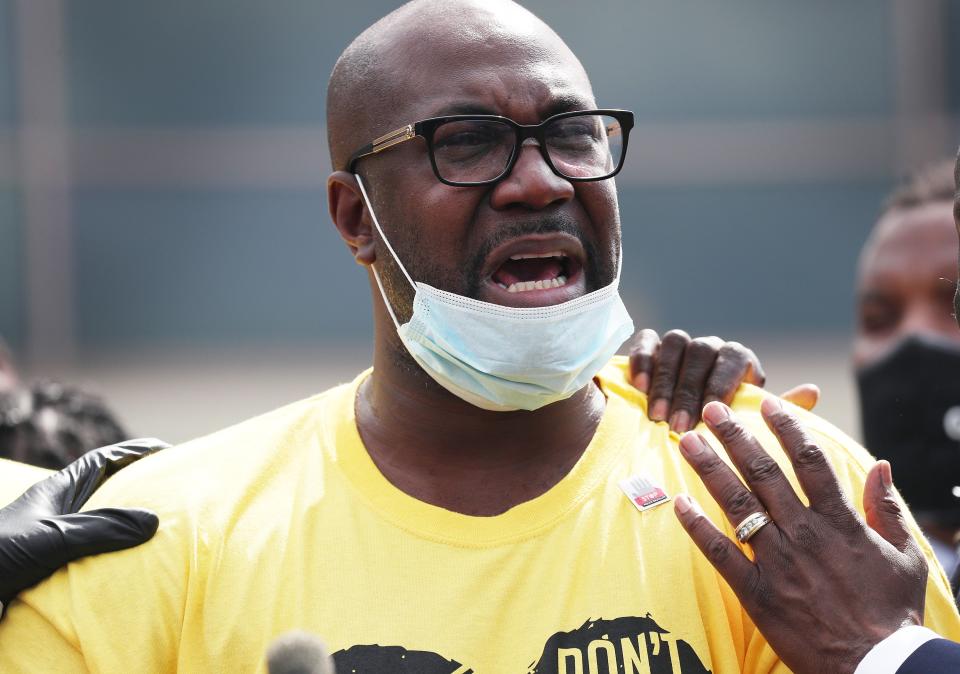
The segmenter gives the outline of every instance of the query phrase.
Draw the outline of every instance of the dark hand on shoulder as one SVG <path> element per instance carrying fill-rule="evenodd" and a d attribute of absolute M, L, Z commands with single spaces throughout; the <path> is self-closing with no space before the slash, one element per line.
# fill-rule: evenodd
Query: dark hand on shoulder
<path fill-rule="evenodd" d="M 68 562 L 86 556 L 134 547 L 150 539 L 158 529 L 157 515 L 145 510 L 135 509 L 105 508 L 81 513 L 77 512 L 108 477 L 137 460 L 170 445 L 155 439 L 138 439 L 92 450 L 58 472 L 35 484 L 16 500 L 0 510 L 0 601 L 5 605 L 20 591 L 40 581 Z"/>
<path fill-rule="evenodd" d="M 704 409 L 703 418 L 744 478 L 746 486 L 699 433 L 687 433 L 680 442 L 681 451 L 725 513 L 741 541 L 748 540 L 756 558 L 752 561 L 714 525 L 692 499 L 682 494 L 675 499 L 676 515 L 702 552 L 731 586 L 751 618 L 786 665 L 799 674 L 827 672 L 842 674 L 853 672 L 868 650 L 902 626 L 922 624 L 928 568 L 919 547 L 908 530 L 886 461 L 878 462 L 867 475 L 863 498 L 866 523 L 843 492 L 826 455 L 807 435 L 796 416 L 784 410 L 777 399 L 769 398 L 762 405 L 762 415 L 788 456 L 811 506 L 804 506 L 778 465 L 725 405 L 713 402 Z M 758 527 L 743 523 L 758 513 Z"/>
<path fill-rule="evenodd" d="M 655 421 L 669 421 L 671 429 L 679 433 L 692 429 L 700 420 L 700 412 L 704 404 L 715 400 L 730 404 L 742 382 L 764 387 L 766 377 L 759 359 L 753 351 L 739 342 L 727 341 L 715 336 L 692 338 L 683 330 L 670 330 L 661 338 L 651 328 L 637 331 L 632 340 L 629 351 L 631 381 L 637 389 L 648 394 L 648 417 Z M 819 390 L 814 384 L 803 384 L 783 394 L 782 397 L 808 410 L 815 406 L 819 397 Z"/>
<path fill-rule="evenodd" d="M 681 433 L 693 428 L 700 421 L 700 410 L 704 404 L 713 400 L 731 402 L 738 387 L 744 382 L 763 386 L 766 378 L 759 360 L 753 351 L 738 342 L 727 342 L 716 336 L 692 338 L 683 330 L 670 330 L 661 339 L 655 331 L 645 328 L 634 335 L 629 352 L 631 376 L 634 386 L 648 394 L 648 417 L 655 421 L 668 421 L 672 429 Z"/>

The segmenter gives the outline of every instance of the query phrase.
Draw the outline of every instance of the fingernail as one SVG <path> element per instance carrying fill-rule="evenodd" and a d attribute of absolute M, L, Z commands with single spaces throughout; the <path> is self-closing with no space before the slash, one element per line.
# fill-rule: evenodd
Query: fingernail
<path fill-rule="evenodd" d="M 879 462 L 881 464 L 880 469 L 882 483 L 887 490 L 891 489 L 893 484 L 892 477 L 892 471 L 890 463 L 884 459 Z"/>
<path fill-rule="evenodd" d="M 672 415 L 670 422 L 671 429 L 678 433 L 683 433 L 690 430 L 690 421 L 691 421 L 689 413 L 684 410 L 679 410 Z"/>
<path fill-rule="evenodd" d="M 699 515 L 704 515 L 703 510 L 695 499 L 691 496 L 684 494 L 680 494 L 675 497 L 675 507 L 678 514 L 687 518 Z"/>
<path fill-rule="evenodd" d="M 704 441 L 697 432 L 687 432 L 680 440 L 679 446 L 684 454 L 691 457 L 699 455 L 704 450 Z"/>
<path fill-rule="evenodd" d="M 778 398 L 770 396 L 768 396 L 761 402 L 761 411 L 765 416 L 770 416 L 783 410 L 782 404 Z"/>
<path fill-rule="evenodd" d="M 654 402 L 650 412 L 650 418 L 656 421 L 665 421 L 669 410 L 669 403 L 664 399 L 659 399 Z"/>
<path fill-rule="evenodd" d="M 704 407 L 703 414 L 704 419 L 715 425 L 721 423 L 729 418 L 729 413 L 726 405 L 718 402 L 713 402 Z"/>
<path fill-rule="evenodd" d="M 641 372 L 635 376 L 633 381 L 635 388 L 647 394 L 649 387 L 649 382 L 650 384 L 649 375 L 645 372 Z"/>

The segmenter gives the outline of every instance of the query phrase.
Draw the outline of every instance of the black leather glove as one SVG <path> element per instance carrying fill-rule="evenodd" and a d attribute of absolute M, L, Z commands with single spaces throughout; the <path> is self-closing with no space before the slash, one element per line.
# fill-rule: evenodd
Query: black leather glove
<path fill-rule="evenodd" d="M 35 484 L 16 500 L 0 510 L 0 602 L 5 606 L 17 593 L 41 580 L 66 563 L 85 556 L 130 548 L 149 540 L 157 531 L 158 519 L 154 513 L 140 509 L 105 508 L 81 513 L 77 512 L 101 484 L 114 473 L 142 457 L 169 446 L 156 438 L 130 440 L 90 451 L 60 471 Z"/>

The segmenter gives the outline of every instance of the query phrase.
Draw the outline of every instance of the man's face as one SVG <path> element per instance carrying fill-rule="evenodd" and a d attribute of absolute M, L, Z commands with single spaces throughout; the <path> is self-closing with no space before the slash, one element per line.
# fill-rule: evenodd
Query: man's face
<path fill-rule="evenodd" d="M 561 303 L 611 283 L 615 275 L 620 238 L 616 193 L 613 180 L 574 184 L 554 174 L 544 161 L 537 146 L 524 146 L 510 176 L 493 186 L 453 187 L 440 183 L 432 171 L 425 142 L 419 138 L 361 162 L 358 170 L 370 186 L 375 210 L 400 259 L 414 280 L 484 301 L 511 306 L 540 306 Z M 535 124 L 556 113 L 597 107 L 587 78 L 576 58 L 554 35 L 533 29 L 527 34 L 510 22 L 498 24 L 494 16 L 480 29 L 475 25 L 460 33 L 413 36 L 393 46 L 395 72 L 405 94 L 385 120 L 379 134 L 420 119 L 453 114 L 497 114 L 523 124 Z M 409 310 L 411 293 L 384 245 L 377 246 L 377 264 L 386 279 L 391 302 L 403 315 Z M 547 287 L 517 292 L 527 280 Z"/>
<path fill-rule="evenodd" d="M 857 367 L 868 365 L 884 354 L 901 339 L 919 333 L 944 337 L 960 344 L 960 330 L 954 317 L 954 299 L 957 277 L 957 244 L 951 202 L 934 202 L 916 208 L 892 210 L 883 216 L 862 256 L 858 292 L 857 330 L 854 345 L 854 362 Z"/>

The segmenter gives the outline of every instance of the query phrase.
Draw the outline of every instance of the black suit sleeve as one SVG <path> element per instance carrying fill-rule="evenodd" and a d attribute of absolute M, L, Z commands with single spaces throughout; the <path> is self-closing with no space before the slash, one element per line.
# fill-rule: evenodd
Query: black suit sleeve
<path fill-rule="evenodd" d="M 951 674 L 960 672 L 960 644 L 944 639 L 933 639 L 923 644 L 912 654 L 907 658 L 895 674 Z"/>

